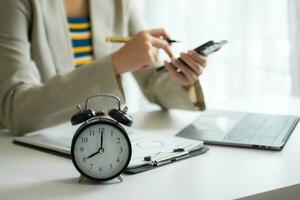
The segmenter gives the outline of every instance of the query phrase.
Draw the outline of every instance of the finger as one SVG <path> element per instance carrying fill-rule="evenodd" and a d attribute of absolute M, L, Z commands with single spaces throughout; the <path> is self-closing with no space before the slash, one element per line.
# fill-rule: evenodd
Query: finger
<path fill-rule="evenodd" d="M 187 65 L 183 60 L 177 59 L 172 59 L 172 64 L 176 67 L 177 67 L 179 71 L 181 71 L 187 78 L 188 79 L 191 81 L 196 80 L 198 77 L 192 69 L 188 66 Z"/>
<path fill-rule="evenodd" d="M 151 50 L 152 53 L 154 58 L 156 64 L 159 60 L 159 58 L 158 49 L 154 47 L 152 47 Z"/>
<path fill-rule="evenodd" d="M 195 51 L 188 51 L 188 55 L 190 55 L 195 61 L 200 63 L 203 67 L 206 67 L 207 63 L 207 59 L 206 57 L 199 54 Z"/>
<path fill-rule="evenodd" d="M 150 56 L 149 60 L 148 65 L 152 66 L 156 64 L 158 60 L 158 59 L 155 54 L 152 54 L 154 53 L 150 51 L 149 54 L 149 58 Z"/>
<path fill-rule="evenodd" d="M 172 64 L 184 74 L 184 76 L 191 82 L 195 82 L 193 81 L 197 80 L 198 76 L 187 66 L 183 63 L 177 59 L 172 59 Z"/>
<path fill-rule="evenodd" d="M 144 53 L 144 59 L 142 56 L 144 64 L 144 65 L 148 65 L 152 66 L 156 64 L 158 59 L 156 55 L 153 50 L 154 48 L 153 49 L 152 45 L 150 41 L 147 41 L 147 45 L 149 48 L 145 53 L 144 51 L 145 55 Z"/>
<path fill-rule="evenodd" d="M 188 84 L 189 82 L 189 80 L 180 72 L 179 74 L 176 70 L 169 62 L 165 61 L 164 60 L 164 65 L 167 70 L 175 79 L 184 84 Z"/>
<path fill-rule="evenodd" d="M 170 58 L 174 58 L 174 56 L 171 50 L 169 43 L 167 41 L 159 39 L 160 38 L 151 37 L 150 40 L 151 44 L 155 47 L 162 49 L 167 53 Z"/>
<path fill-rule="evenodd" d="M 191 67 L 196 74 L 197 76 L 201 75 L 203 70 L 202 68 L 203 68 L 200 63 L 198 63 L 190 57 L 190 55 L 183 53 L 181 53 L 181 59 L 190 67 Z"/>
<path fill-rule="evenodd" d="M 164 39 L 170 38 L 167 32 L 162 28 L 157 28 L 159 29 L 153 29 L 149 30 L 150 35 L 154 36 L 155 37 L 161 37 L 166 38 Z"/>

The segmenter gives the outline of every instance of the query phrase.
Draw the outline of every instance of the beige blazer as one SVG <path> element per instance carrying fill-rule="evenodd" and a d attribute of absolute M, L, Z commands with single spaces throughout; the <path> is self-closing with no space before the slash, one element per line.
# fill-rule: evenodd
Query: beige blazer
<path fill-rule="evenodd" d="M 132 35 L 143 28 L 137 11 L 133 2 L 129 0 L 90 0 L 90 11 L 92 27 L 95 61 L 82 67 L 75 68 L 63 0 L 1 0 L 0 7 L 0 121 L 3 126 L 10 129 L 13 134 L 19 135 L 69 120 L 74 111 L 74 106 L 83 102 L 88 96 L 100 93 L 109 93 L 117 95 L 124 99 L 111 63 L 111 54 L 114 50 L 111 44 L 105 43 L 105 37 L 114 35 L 123 36 Z M 165 109 L 171 108 L 188 109 L 193 110 L 197 109 L 191 101 L 186 91 L 174 80 L 168 75 L 160 75 L 152 69 L 145 71 L 138 71 L 133 74 L 142 90 L 149 100 L 158 104 Z M 200 98 L 200 110 L 205 108 L 201 87 L 198 83 L 196 89 Z"/>

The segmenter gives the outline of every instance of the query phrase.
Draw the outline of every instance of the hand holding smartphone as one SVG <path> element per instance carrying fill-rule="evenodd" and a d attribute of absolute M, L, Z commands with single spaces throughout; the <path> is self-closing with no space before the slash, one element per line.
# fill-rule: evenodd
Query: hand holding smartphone
<path fill-rule="evenodd" d="M 204 44 L 200 46 L 193 50 L 195 51 L 199 54 L 206 57 L 207 56 L 214 52 L 215 52 L 222 48 L 222 46 L 228 43 L 227 40 L 223 40 L 219 42 L 209 41 Z M 156 68 L 156 71 L 160 73 L 167 72 L 167 71 L 164 66 L 163 66 Z M 177 59 L 184 63 L 181 58 L 179 58 Z"/>

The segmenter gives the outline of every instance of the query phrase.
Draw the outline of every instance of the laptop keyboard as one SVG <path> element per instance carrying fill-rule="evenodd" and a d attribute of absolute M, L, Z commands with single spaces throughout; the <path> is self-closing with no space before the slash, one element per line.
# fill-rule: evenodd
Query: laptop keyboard
<path fill-rule="evenodd" d="M 288 116 L 281 116 L 261 114 L 257 114 L 247 113 L 228 133 L 223 139 L 224 141 L 233 142 L 246 143 L 257 144 L 261 144 L 272 145 L 277 139 L 281 134 L 285 134 L 292 131 L 298 121 L 298 117 Z"/>

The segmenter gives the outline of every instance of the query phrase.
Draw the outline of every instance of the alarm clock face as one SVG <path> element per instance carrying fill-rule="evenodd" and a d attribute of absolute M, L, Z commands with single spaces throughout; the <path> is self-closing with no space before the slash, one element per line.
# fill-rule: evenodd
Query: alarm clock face
<path fill-rule="evenodd" d="M 131 145 L 129 139 L 125 130 L 113 121 L 107 120 L 101 120 L 87 125 L 82 126 L 77 132 L 72 142 L 72 159 L 74 164 L 78 171 L 89 178 L 101 180 L 108 180 L 114 178 L 120 174 L 128 165 L 131 157 Z"/>

